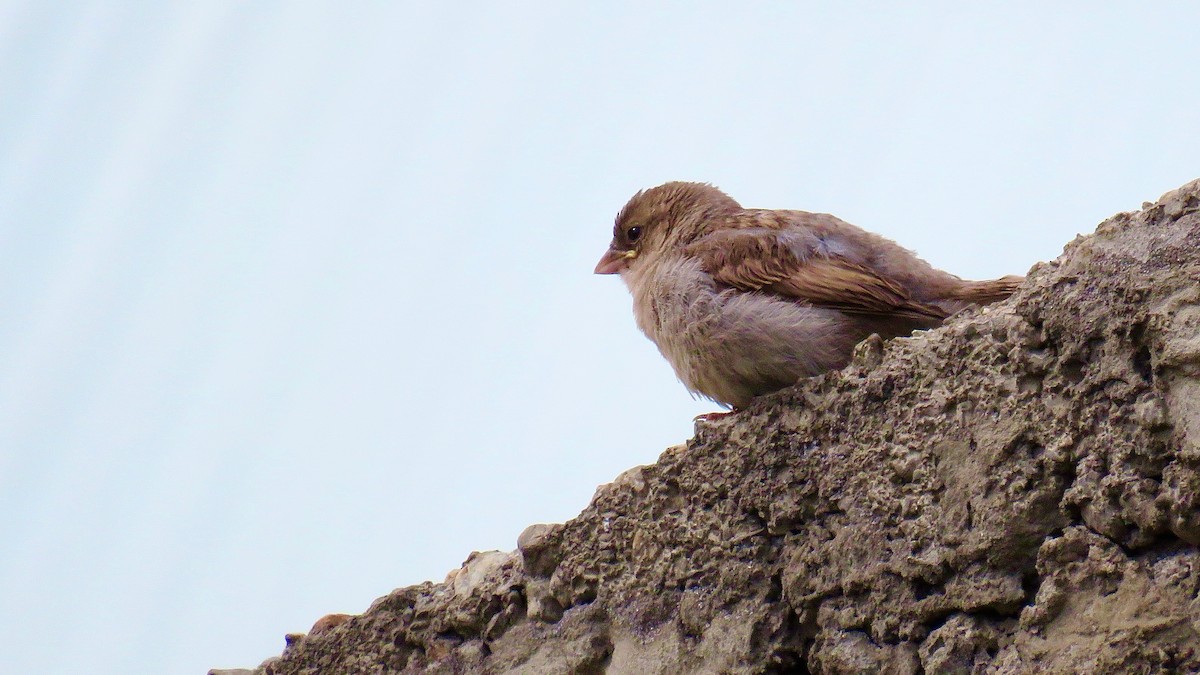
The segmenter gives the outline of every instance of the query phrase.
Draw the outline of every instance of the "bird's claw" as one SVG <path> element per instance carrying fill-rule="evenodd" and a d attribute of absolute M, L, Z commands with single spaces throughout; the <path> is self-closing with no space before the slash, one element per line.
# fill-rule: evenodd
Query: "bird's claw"
<path fill-rule="evenodd" d="M 730 415 L 736 414 L 742 410 L 735 407 L 728 411 L 717 411 L 698 415 L 693 418 L 694 422 L 699 421 L 716 422 Z"/>

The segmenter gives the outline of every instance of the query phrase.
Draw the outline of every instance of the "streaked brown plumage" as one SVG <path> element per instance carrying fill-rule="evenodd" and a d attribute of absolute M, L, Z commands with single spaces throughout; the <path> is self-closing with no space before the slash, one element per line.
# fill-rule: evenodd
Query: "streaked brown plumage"
<path fill-rule="evenodd" d="M 798 379 L 845 366 L 856 343 L 876 332 L 888 338 L 939 325 L 947 316 L 970 304 L 988 304 L 1008 297 L 1023 280 L 1015 275 L 992 281 L 968 281 L 934 268 L 894 242 L 827 215 L 790 210 L 745 209 L 718 189 L 707 184 L 674 182 L 638 192 L 617 215 L 612 244 L 594 270 L 599 274 L 620 273 L 632 293 L 637 324 L 658 347 L 689 391 L 735 407 L 745 407 L 754 397 L 794 384 Z"/>

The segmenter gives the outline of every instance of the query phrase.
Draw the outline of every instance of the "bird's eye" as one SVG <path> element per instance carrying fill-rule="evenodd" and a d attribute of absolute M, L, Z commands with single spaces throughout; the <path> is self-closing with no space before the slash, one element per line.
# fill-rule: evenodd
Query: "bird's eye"
<path fill-rule="evenodd" d="M 627 232 L 627 237 L 630 242 L 636 242 L 640 237 L 642 233 L 642 228 L 637 226 L 630 228 Z"/>

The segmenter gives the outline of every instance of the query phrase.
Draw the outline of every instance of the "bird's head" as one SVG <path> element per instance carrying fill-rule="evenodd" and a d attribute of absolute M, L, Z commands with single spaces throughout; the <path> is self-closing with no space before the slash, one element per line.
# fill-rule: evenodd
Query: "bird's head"
<path fill-rule="evenodd" d="M 661 252 L 687 243 L 703 235 L 716 220 L 741 208 L 737 202 L 709 184 L 684 182 L 670 182 L 659 186 L 641 191 L 634 195 L 617 215 L 613 231 L 613 240 L 595 268 L 595 274 L 611 274 L 623 272 L 652 252 Z"/>

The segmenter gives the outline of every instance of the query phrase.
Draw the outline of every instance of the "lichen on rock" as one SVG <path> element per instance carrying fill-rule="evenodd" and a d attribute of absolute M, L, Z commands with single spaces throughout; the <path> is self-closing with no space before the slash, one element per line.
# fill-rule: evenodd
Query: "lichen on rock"
<path fill-rule="evenodd" d="M 1068 245 L 1059 260 L 1034 266 L 1024 287 L 1010 301 L 955 316 L 940 329 L 862 347 L 851 366 L 760 399 L 745 412 L 697 425 L 695 438 L 602 488 L 581 515 L 564 524 L 533 526 L 520 537 L 517 552 L 476 554 L 447 582 L 402 588 L 376 601 L 367 611 L 300 638 L 257 669 L 261 674 L 431 672 L 610 673 L 853 673 L 1200 672 L 1200 221 L 1200 181 L 1195 181 L 1136 212 L 1119 214 Z"/>

